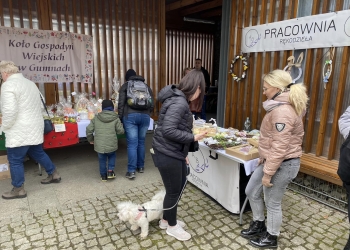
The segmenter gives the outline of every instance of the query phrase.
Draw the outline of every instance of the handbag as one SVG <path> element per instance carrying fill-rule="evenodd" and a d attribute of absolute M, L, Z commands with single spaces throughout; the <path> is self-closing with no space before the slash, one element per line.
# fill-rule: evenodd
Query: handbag
<path fill-rule="evenodd" d="M 199 150 L 199 145 L 198 141 L 193 141 L 192 143 L 191 141 L 189 148 L 189 152 L 195 152 Z"/>
<path fill-rule="evenodd" d="M 45 135 L 49 133 L 54 130 L 54 125 L 52 123 L 51 119 L 49 118 L 48 119 L 44 119 L 44 133 Z M 40 97 L 44 107 L 48 115 L 48 118 L 49 116 L 50 117 L 46 106 L 40 93 Z"/>

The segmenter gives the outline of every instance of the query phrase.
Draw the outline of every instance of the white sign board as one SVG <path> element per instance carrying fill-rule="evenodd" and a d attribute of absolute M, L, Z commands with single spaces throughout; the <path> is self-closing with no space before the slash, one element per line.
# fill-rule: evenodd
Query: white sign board
<path fill-rule="evenodd" d="M 93 69 L 93 40 L 91 36 L 73 33 L 56 31 L 27 29 L 7 27 L 0 27 L 0 60 L 13 61 L 19 68 L 21 73 L 27 78 L 35 82 L 75 82 L 92 83 Z"/>
<path fill-rule="evenodd" d="M 316 48 L 335 47 L 350 46 L 350 9 L 342 11 L 293 19 L 261 25 L 248 27 L 243 29 L 242 40 L 242 51 L 245 53 L 253 52 L 274 51 Z"/>

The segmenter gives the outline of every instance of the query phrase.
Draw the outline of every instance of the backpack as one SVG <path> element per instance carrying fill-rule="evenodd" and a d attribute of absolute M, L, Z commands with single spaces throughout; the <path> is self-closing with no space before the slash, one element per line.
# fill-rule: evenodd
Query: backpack
<path fill-rule="evenodd" d="M 141 77 L 133 77 L 133 79 L 128 81 L 127 84 L 128 84 L 127 89 L 127 105 L 133 109 L 140 110 L 146 110 L 151 108 L 152 104 L 152 97 L 149 92 L 148 90 L 148 86 L 144 83 L 144 79 Z"/>

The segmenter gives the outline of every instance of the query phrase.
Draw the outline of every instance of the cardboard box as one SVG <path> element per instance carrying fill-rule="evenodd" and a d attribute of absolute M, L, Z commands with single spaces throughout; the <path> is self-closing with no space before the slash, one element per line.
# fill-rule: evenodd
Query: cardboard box
<path fill-rule="evenodd" d="M 257 148 L 253 147 L 250 149 L 249 153 L 245 154 L 244 152 L 240 151 L 241 148 L 248 145 L 241 145 L 233 147 L 227 148 L 226 149 L 225 151 L 227 155 L 228 154 L 243 160 L 246 161 L 254 159 L 259 157 L 259 153 Z"/>
<path fill-rule="evenodd" d="M 259 142 L 259 140 L 256 140 L 251 138 L 247 138 L 247 142 L 257 148 L 258 148 Z"/>
<path fill-rule="evenodd" d="M 8 179 L 11 178 L 10 170 L 9 165 L 7 158 L 7 155 L 2 155 L 4 156 L 0 156 L 0 180 Z"/>

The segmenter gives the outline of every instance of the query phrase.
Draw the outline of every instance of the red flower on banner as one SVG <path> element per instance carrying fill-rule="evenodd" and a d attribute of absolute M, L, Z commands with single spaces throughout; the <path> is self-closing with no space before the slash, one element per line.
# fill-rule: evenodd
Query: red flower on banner
<path fill-rule="evenodd" d="M 91 64 L 91 60 L 88 60 L 88 63 Z"/>
<path fill-rule="evenodd" d="M 56 34 L 53 32 L 51 32 L 51 36 L 54 36 Z"/>

